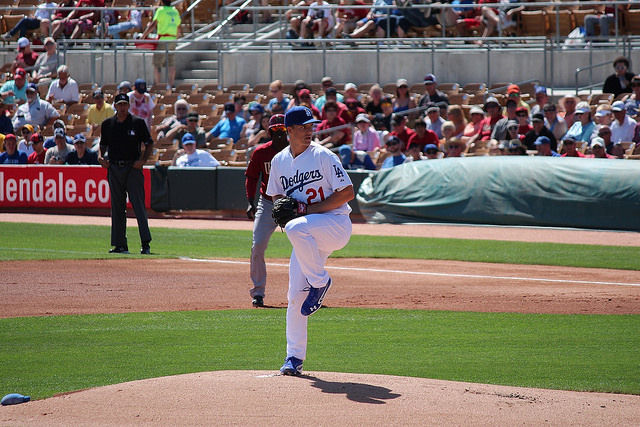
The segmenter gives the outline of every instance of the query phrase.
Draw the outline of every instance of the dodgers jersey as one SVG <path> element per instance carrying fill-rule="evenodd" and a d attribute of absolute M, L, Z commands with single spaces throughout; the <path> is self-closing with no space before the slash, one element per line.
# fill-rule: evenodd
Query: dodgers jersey
<path fill-rule="evenodd" d="M 274 156 L 271 162 L 271 169 L 267 189 L 267 195 L 272 196 L 282 195 L 292 197 L 309 205 L 320 202 L 331 196 L 336 191 L 353 184 L 344 169 L 339 158 L 327 148 L 312 142 L 304 152 L 294 158 L 289 147 L 287 147 Z M 349 214 L 352 210 L 346 202 L 341 206 L 325 213 L 336 214 Z"/>

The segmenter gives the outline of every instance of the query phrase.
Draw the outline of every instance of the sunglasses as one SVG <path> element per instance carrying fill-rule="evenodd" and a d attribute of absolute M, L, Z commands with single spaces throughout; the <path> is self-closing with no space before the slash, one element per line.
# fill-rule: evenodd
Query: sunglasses
<path fill-rule="evenodd" d="M 321 86 L 325 87 L 329 87 L 333 86 L 333 82 L 326 82 L 321 84 L 323 85 Z"/>
<path fill-rule="evenodd" d="M 526 117 L 529 115 L 526 113 L 517 113 L 516 116 L 521 117 Z"/>
<path fill-rule="evenodd" d="M 518 126 L 515 126 L 507 128 L 509 131 L 516 131 L 518 130 Z"/>
<path fill-rule="evenodd" d="M 178 107 L 177 110 L 180 111 L 185 111 L 188 109 L 185 107 Z"/>
<path fill-rule="evenodd" d="M 565 146 L 566 145 L 571 145 L 575 144 L 575 141 L 568 140 L 563 142 Z"/>
<path fill-rule="evenodd" d="M 281 125 L 277 125 L 279 126 L 273 126 L 268 129 L 272 132 L 276 132 L 280 131 L 282 132 L 286 132 L 286 127 Z"/>
<path fill-rule="evenodd" d="M 186 121 L 190 122 L 198 122 L 198 119 L 192 118 L 191 118 Z"/>
<path fill-rule="evenodd" d="M 545 109 L 542 111 L 547 112 L 554 112 L 557 110 L 553 109 Z"/>

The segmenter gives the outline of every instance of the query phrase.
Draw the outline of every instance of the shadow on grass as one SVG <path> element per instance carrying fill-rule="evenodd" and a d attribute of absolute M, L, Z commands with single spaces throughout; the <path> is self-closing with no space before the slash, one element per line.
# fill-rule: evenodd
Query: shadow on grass
<path fill-rule="evenodd" d="M 318 388 L 324 393 L 337 394 L 345 394 L 347 399 L 360 403 L 377 404 L 386 404 L 385 400 L 395 399 L 401 396 L 401 394 L 393 393 L 389 388 L 360 383 L 348 382 L 336 382 L 326 381 L 313 376 L 305 375 L 301 377 L 313 381 L 312 386 Z"/>

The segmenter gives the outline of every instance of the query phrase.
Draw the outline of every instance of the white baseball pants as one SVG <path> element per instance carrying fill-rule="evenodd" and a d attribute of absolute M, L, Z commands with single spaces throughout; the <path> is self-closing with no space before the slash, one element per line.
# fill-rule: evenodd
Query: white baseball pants
<path fill-rule="evenodd" d="M 348 215 L 320 214 L 310 214 L 290 221 L 285 227 L 285 231 L 293 247 L 289 268 L 289 283 L 286 334 L 287 338 L 287 357 L 293 356 L 302 360 L 306 358 L 307 338 L 307 324 L 308 316 L 303 316 L 300 311 L 303 303 L 307 296 L 309 286 L 322 287 L 326 285 L 330 277 L 325 268 L 326 260 L 333 251 L 343 248 L 349 241 L 353 229 Z"/>

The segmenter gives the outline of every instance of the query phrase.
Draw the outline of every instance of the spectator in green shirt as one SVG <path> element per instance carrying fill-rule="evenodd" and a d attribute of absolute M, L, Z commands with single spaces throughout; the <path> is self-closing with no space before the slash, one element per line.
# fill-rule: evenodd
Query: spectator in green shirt
<path fill-rule="evenodd" d="M 157 30 L 158 40 L 176 40 L 180 32 L 179 28 L 181 21 L 180 14 L 176 8 L 171 5 L 171 0 L 161 0 L 162 5 L 155 12 L 153 19 L 147 27 L 142 35 L 142 39 L 146 39 L 152 31 Z M 166 66 L 168 70 L 168 85 L 173 87 L 175 79 L 176 70 L 175 65 L 175 53 L 165 54 L 165 43 L 158 44 L 157 51 L 154 55 L 153 59 L 154 73 L 154 83 L 162 82 L 161 75 L 162 66 Z M 174 50 L 176 45 L 175 43 L 168 43 L 168 50 Z"/>

